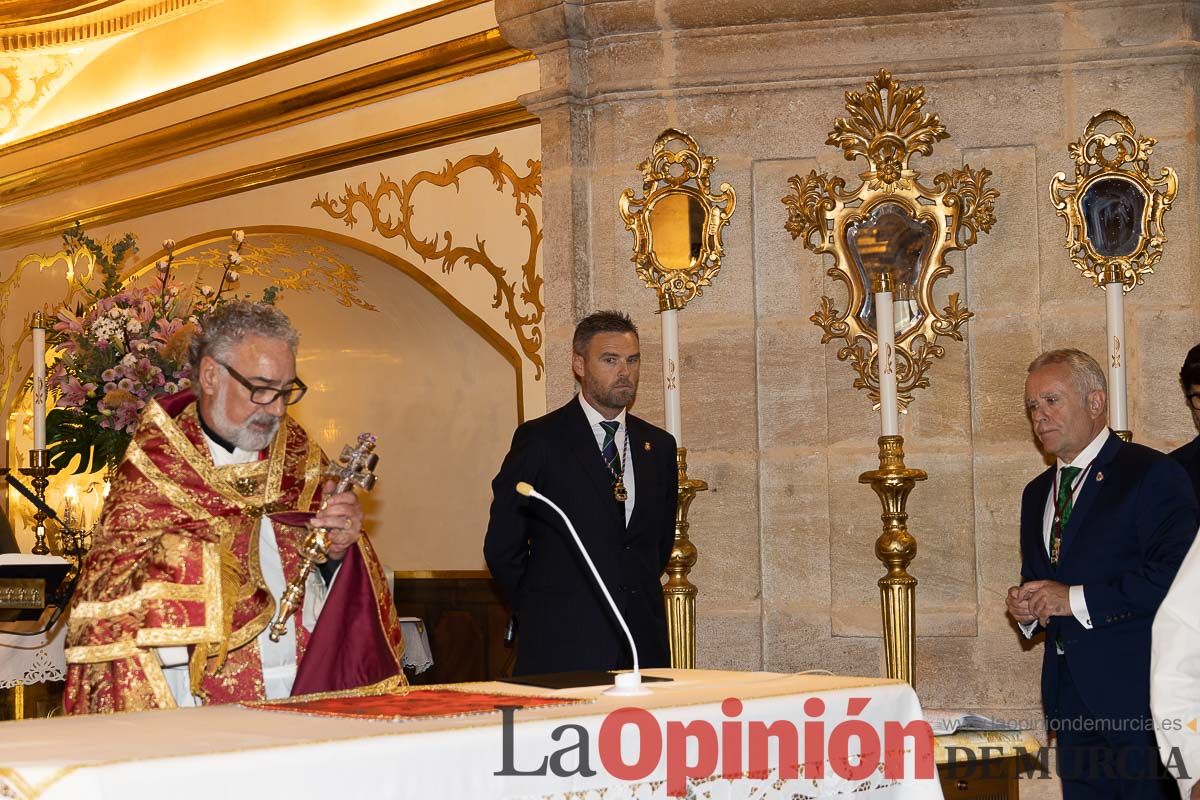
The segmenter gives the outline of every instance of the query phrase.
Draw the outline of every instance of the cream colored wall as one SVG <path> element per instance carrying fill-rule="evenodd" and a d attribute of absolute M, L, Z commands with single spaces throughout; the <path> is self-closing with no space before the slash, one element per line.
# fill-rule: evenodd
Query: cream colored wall
<path fill-rule="evenodd" d="M 1024 644 L 1005 612 L 1002 593 L 1019 579 L 1017 519 L 1021 487 L 1044 468 L 1022 409 L 1024 367 L 1042 349 L 1071 345 L 1104 354 L 1104 298 L 1077 274 L 1063 250 L 1064 227 L 1047 199 L 1050 177 L 1073 166 L 1065 150 L 1093 114 L 1112 105 L 1130 115 L 1141 133 L 1159 138 L 1151 163 L 1175 166 L 1183 187 L 1167 222 L 1169 241 L 1157 273 L 1129 296 L 1127 319 L 1132 429 L 1137 440 L 1165 449 L 1194 436 L 1175 377 L 1186 350 L 1200 339 L 1200 275 L 1196 268 L 1196 18 L 1188 2 L 950 3 L 650 2 L 570 4 L 550 0 L 498 0 L 497 12 L 505 38 L 538 53 L 542 90 L 523 99 L 542 120 L 546 213 L 548 359 L 565 364 L 572 322 L 594 307 L 631 309 L 642 330 L 644 366 L 636 412 L 661 424 L 659 334 L 652 293 L 638 284 L 628 259 L 633 243 L 616 210 L 621 189 L 641 186 L 636 166 L 664 127 L 679 126 L 719 159 L 713 178 L 734 185 L 739 207 L 725 235 L 727 254 L 718 281 L 680 316 L 684 429 L 692 474 L 710 483 L 693 505 L 691 534 L 698 548 L 699 666 L 881 674 L 878 563 L 871 549 L 880 529 L 878 500 L 856 477 L 876 465 L 877 416 L 809 318 L 824 293 L 846 302 L 820 262 L 784 231 L 786 178 L 817 168 L 843 177 L 853 187 L 862 168 L 824 144 L 849 90 L 857 90 L 882 67 L 927 89 L 927 110 L 938 113 L 952 136 L 914 164 L 926 177 L 966 163 L 993 171 L 998 222 L 940 286 L 936 300 L 958 291 L 973 312 L 964 345 L 952 342 L 901 425 L 910 464 L 930 473 L 910 496 L 911 528 L 918 541 L 918 691 L 927 707 L 1002 709 L 1005 717 L 1037 713 L 1041 647 Z M 565 375 L 551 372 L 548 403 L 562 402 L 573 388 Z"/>
<path fill-rule="evenodd" d="M 377 431 L 381 441 L 381 493 L 370 502 L 377 545 L 386 564 L 398 569 L 479 569 L 491 478 L 498 467 L 517 421 L 545 411 L 540 248 L 540 136 L 532 118 L 497 132 L 472 133 L 472 115 L 537 87 L 537 64 L 516 60 L 453 80 L 357 100 L 332 113 L 292 122 L 168 160 L 59 190 L 27 193 L 18 200 L 0 197 L 0 228 L 34 230 L 65 214 L 86 218 L 123 203 L 140 213 L 87 227 L 97 239 L 135 232 L 142 248 L 137 258 L 151 264 L 166 237 L 195 252 L 220 251 L 231 229 L 247 229 L 249 254 L 258 246 L 267 255 L 260 270 L 277 281 L 295 279 L 294 270 L 312 269 L 303 288 L 285 290 L 283 307 L 293 313 L 305 339 L 301 365 L 306 382 L 319 387 L 295 412 L 334 451 L 364 428 Z M 222 104 L 270 102 L 274 93 L 486 29 L 496 21 L 490 5 L 477 4 L 334 51 L 250 76 L 182 101 L 159 104 L 48 140 L 46 149 L 30 146 L 0 152 L 0 181 L 28 189 L 25 175 L 52 174 L 56 159 L 85 155 L 107 144 L 220 111 Z M 5 417 L 29 365 L 30 345 L 22 339 L 32 310 L 53 307 L 65 295 L 66 263 L 17 265 L 29 254 L 52 256 L 61 246 L 54 236 L 32 240 L 0 238 L 0 361 L 11 373 L 9 397 L 0 397 Z M 288 159 L 302 167 L 313 153 L 330 166 L 280 179 L 269 165 Z M 28 448 L 21 431 L 28 416 L 18 412 L 8 453 L 11 460 Z M 340 156 L 368 136 L 384 142 L 367 156 Z M 338 292 L 343 289 L 375 308 L 338 306 Z M 405 217 L 399 197 L 404 188 L 413 213 L 406 226 L 390 227 Z M 435 120 L 459 116 L 443 144 Z M 361 185 L 365 193 L 347 218 L 344 201 Z M 148 192 L 159 192 L 162 208 L 137 205 Z M 349 288 L 333 274 L 342 266 L 355 270 Z M 404 133 L 429 127 L 434 143 Z M 389 181 L 396 193 L 383 193 L 372 210 L 376 190 Z M 379 378 L 398 368 L 404 380 L 393 384 Z M 290 243 L 290 252 L 271 248 L 272 237 Z M 187 202 L 197 188 L 212 199 Z M 437 252 L 450 240 L 456 252 Z"/>

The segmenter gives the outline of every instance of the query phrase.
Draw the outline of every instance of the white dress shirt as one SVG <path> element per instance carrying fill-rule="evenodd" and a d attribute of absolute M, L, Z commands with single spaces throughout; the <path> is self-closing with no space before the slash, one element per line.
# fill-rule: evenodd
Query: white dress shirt
<path fill-rule="evenodd" d="M 630 465 L 634 454 L 626 445 L 627 440 L 626 431 L 627 411 L 623 409 L 614 419 L 620 423 L 613 441 L 622 462 L 623 481 L 627 494 L 627 498 L 624 504 L 625 510 L 625 520 L 627 525 L 632 515 L 635 502 L 635 488 L 634 471 Z M 576 396 L 583 409 L 596 440 L 598 448 L 603 452 L 603 445 L 606 433 L 600 422 L 609 420 L 587 402 L 582 393 Z"/>
<path fill-rule="evenodd" d="M 1106 426 L 1069 464 L 1058 459 L 1056 463 L 1056 477 L 1048 494 L 1043 515 L 1043 541 L 1047 554 L 1049 554 L 1055 509 L 1056 492 L 1063 467 L 1071 466 L 1080 468 L 1081 472 L 1077 475 L 1072 488 L 1072 508 L 1076 504 L 1083 487 L 1090 475 L 1093 462 L 1112 434 Z M 1069 587 L 1069 597 L 1070 607 L 1073 615 L 1085 629 L 1093 629 L 1093 624 L 1087 606 L 1083 585 L 1074 585 Z M 1036 627 L 1036 623 L 1019 625 L 1027 638 L 1032 636 Z"/>
<path fill-rule="evenodd" d="M 276 643 L 269 638 L 270 625 L 256 637 L 262 660 L 264 686 L 267 699 L 287 698 L 290 694 L 297 670 L 296 658 L 295 615 L 288 620 L 286 633 Z M 191 694 L 187 647 L 162 647 L 158 651 L 163 672 L 178 707 L 191 707 L 201 705 L 200 699 Z M 269 592 L 277 603 L 287 586 L 272 521 L 265 515 L 261 518 L 259 534 L 259 553 L 260 569 Z M 231 453 L 204 434 L 214 463 L 218 467 L 257 461 L 260 453 L 237 448 Z M 306 628 L 311 628 L 323 602 L 326 590 L 324 583 L 315 569 L 310 575 L 305 590 L 305 611 L 309 622 Z"/>
<path fill-rule="evenodd" d="M 1200 715 L 1200 618 L 1195 610 L 1200 607 L 1200 538 L 1196 539 L 1183 561 L 1171 587 L 1156 615 L 1152 631 L 1151 670 L 1151 703 L 1156 735 L 1164 763 L 1181 768 L 1188 778 L 1177 777 L 1181 797 L 1186 800 L 1200 775 L 1200 735 L 1187 725 L 1195 726 Z M 1171 750 L 1176 748 L 1180 755 L 1171 759 Z"/>

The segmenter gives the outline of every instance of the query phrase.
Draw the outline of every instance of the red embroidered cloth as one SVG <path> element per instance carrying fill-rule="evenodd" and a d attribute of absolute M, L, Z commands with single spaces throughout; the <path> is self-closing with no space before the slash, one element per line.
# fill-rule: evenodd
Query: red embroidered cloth
<path fill-rule="evenodd" d="M 309 700 L 298 698 L 288 701 L 262 701 L 243 703 L 245 707 L 323 716 L 398 721 L 421 718 L 453 717 L 478 714 L 498 713 L 500 707 L 530 708 L 595 702 L 590 699 L 517 695 L 447 689 L 417 689 L 399 693 L 338 697 L 320 697 Z"/>

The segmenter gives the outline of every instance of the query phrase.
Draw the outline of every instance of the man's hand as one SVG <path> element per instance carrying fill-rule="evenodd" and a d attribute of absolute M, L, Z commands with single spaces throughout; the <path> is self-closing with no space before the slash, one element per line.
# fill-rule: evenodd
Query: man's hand
<path fill-rule="evenodd" d="M 352 490 L 334 495 L 327 495 L 321 509 L 308 523 L 309 528 L 327 528 L 329 542 L 328 555 L 332 560 L 341 561 L 347 551 L 358 539 L 362 534 L 363 513 L 357 495 Z M 332 492 L 337 485 L 332 481 L 327 481 L 323 488 L 323 492 Z"/>
<path fill-rule="evenodd" d="M 1043 626 L 1047 625 L 1052 616 L 1072 616 L 1069 595 L 1069 586 L 1058 582 L 1040 580 L 1026 583 L 1021 587 L 1024 591 L 1030 612 L 1035 616 Z"/>
<path fill-rule="evenodd" d="M 1038 618 L 1030 609 L 1026 589 L 1021 586 L 1014 586 L 1009 588 L 1006 600 L 1007 611 L 1019 624 L 1026 625 L 1036 622 Z"/>

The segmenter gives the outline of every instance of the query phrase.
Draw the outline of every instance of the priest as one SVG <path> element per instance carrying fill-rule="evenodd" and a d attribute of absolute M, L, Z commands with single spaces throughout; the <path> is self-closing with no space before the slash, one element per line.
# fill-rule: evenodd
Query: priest
<path fill-rule="evenodd" d="M 297 333 L 286 316 L 272 306 L 231 300 L 206 316 L 192 344 L 193 390 L 149 402 L 115 476 L 81 574 L 69 621 L 65 705 L 68 713 L 98 713 L 237 702 L 403 681 L 401 632 L 380 565 L 361 529 L 363 512 L 353 491 L 330 495 L 334 482 L 321 478 L 328 459 L 286 411 L 307 389 L 296 373 Z M 297 549 L 306 529 L 274 523 L 269 514 L 285 510 L 315 510 L 309 525 L 329 530 L 329 562 L 309 575 L 304 602 L 277 643 L 267 635 L 279 596 L 302 563 Z"/>

